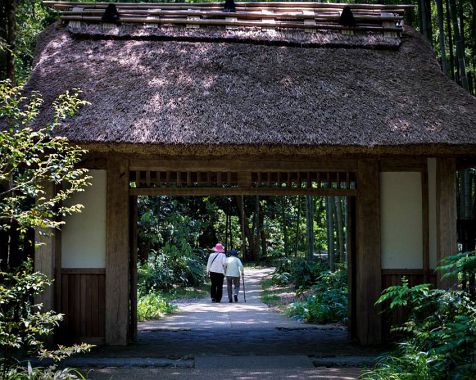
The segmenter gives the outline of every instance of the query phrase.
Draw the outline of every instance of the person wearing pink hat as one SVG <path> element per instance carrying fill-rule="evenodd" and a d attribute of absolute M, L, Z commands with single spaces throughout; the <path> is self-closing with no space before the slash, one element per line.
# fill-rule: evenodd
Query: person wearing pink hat
<path fill-rule="evenodd" d="M 222 296 L 223 285 L 225 270 L 225 265 L 226 261 L 225 250 L 221 243 L 217 243 L 214 248 L 208 259 L 207 266 L 207 272 L 210 278 L 211 282 L 211 298 L 212 302 L 221 302 Z"/>

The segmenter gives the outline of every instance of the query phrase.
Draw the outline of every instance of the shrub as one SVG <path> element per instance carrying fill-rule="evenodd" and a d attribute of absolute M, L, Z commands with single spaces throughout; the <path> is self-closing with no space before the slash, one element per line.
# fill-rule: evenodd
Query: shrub
<path fill-rule="evenodd" d="M 291 283 L 293 279 L 292 275 L 290 273 L 286 272 L 279 273 L 275 272 L 272 276 L 272 283 L 276 285 L 287 285 Z"/>
<path fill-rule="evenodd" d="M 310 289 L 310 293 L 305 297 L 304 301 L 291 304 L 288 313 L 291 316 L 299 318 L 309 322 L 321 323 L 346 322 L 348 314 L 348 290 L 346 281 L 347 277 L 345 269 L 339 269 L 334 272 L 329 271 L 325 271 L 320 274 L 314 284 Z M 305 289 L 301 288 L 301 293 Z"/>
<path fill-rule="evenodd" d="M 69 347 L 59 346 L 53 350 L 46 346 L 45 338 L 53 334 L 54 330 L 62 320 L 63 316 L 52 311 L 43 312 L 41 304 L 33 304 L 34 297 L 42 293 L 46 287 L 52 284 L 43 273 L 33 272 L 31 260 L 27 260 L 15 273 L 0 272 L 0 346 L 2 355 L 0 363 L 4 374 L 10 370 L 14 370 L 17 358 L 25 355 L 32 356 L 42 359 L 52 359 L 58 361 L 75 353 L 87 351 L 92 346 L 83 344 Z"/>
<path fill-rule="evenodd" d="M 285 285 L 293 282 L 296 288 L 310 287 L 317 279 L 325 269 L 320 261 L 312 261 L 302 258 L 287 258 L 286 257 L 275 260 L 275 265 L 276 269 L 273 278 L 274 283 L 280 285 Z"/>
<path fill-rule="evenodd" d="M 163 315 L 171 313 L 175 311 L 176 307 L 168 302 L 162 295 L 156 292 L 151 291 L 149 293 L 142 295 L 139 294 L 137 306 L 137 317 L 139 321 L 147 320 L 160 319 Z"/>
<path fill-rule="evenodd" d="M 26 368 L 22 367 L 17 367 L 9 369 L 4 375 L 3 378 L 5 380 L 82 380 L 86 378 L 78 370 L 66 368 L 62 369 L 52 366 L 45 368 L 37 367 L 33 369 L 29 363 Z"/>
<path fill-rule="evenodd" d="M 205 266 L 200 256 L 192 254 L 189 256 L 181 254 L 176 247 L 167 243 L 162 251 L 158 252 L 153 251 L 149 256 L 148 260 L 138 265 L 138 288 L 141 293 L 145 294 L 152 290 L 169 290 L 176 286 L 189 287 L 196 287 L 202 285 L 205 280 Z"/>
<path fill-rule="evenodd" d="M 476 303 L 471 291 L 466 291 L 459 288 L 450 290 L 432 289 L 430 284 L 425 284 L 409 287 L 407 279 L 403 279 L 401 285 L 393 286 L 384 290 L 377 303 L 387 303 L 390 310 L 405 307 L 410 313 L 407 321 L 400 326 L 395 326 L 393 330 L 404 334 L 404 339 L 397 350 L 389 356 L 382 358 L 375 368 L 363 374 L 363 379 L 472 379 L 476 378 Z M 452 276 L 465 282 L 470 275 L 474 277 L 474 273 L 469 273 L 475 268 L 476 260 L 476 252 L 467 252 L 444 259 L 441 270 L 451 270 L 444 277 Z"/>

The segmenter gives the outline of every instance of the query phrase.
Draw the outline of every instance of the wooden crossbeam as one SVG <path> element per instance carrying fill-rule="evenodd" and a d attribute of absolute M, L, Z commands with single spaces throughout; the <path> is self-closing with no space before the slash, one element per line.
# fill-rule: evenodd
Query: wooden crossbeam
<path fill-rule="evenodd" d="M 272 193 L 277 189 L 279 191 L 300 189 L 307 191 L 321 190 L 352 191 L 356 190 L 356 174 L 345 170 L 329 171 L 311 171 L 307 170 L 279 172 L 271 171 L 259 171 L 253 172 L 241 171 L 237 172 L 183 171 L 131 170 L 129 176 L 131 187 L 134 191 L 131 195 L 138 195 L 141 191 L 154 192 L 156 188 L 159 193 L 164 194 L 170 191 L 174 193 L 183 189 L 184 193 L 196 191 L 203 193 L 203 188 L 216 189 L 219 194 L 222 190 L 234 193 L 238 190 L 257 189 Z"/>

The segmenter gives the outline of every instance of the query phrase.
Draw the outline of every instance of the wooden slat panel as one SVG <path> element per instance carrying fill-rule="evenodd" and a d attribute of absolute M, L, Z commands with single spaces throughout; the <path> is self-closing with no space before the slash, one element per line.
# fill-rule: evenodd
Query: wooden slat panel
<path fill-rule="evenodd" d="M 65 315 L 60 331 L 60 340 L 77 342 L 84 341 L 99 341 L 103 340 L 105 333 L 104 325 L 105 281 L 104 269 L 95 269 L 88 272 L 81 273 L 79 270 L 63 269 L 61 274 L 62 296 L 61 303 L 59 311 Z"/>

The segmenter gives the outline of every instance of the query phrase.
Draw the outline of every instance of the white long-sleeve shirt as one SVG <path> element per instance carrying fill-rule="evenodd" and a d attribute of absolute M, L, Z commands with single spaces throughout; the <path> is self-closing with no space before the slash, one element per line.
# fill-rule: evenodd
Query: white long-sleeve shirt
<path fill-rule="evenodd" d="M 224 253 L 214 252 L 215 253 L 211 253 L 208 259 L 207 266 L 207 272 L 212 272 L 224 274 L 225 272 L 225 267 L 226 257 Z"/>
<path fill-rule="evenodd" d="M 243 266 L 241 261 L 238 257 L 231 256 L 226 259 L 225 268 L 226 266 L 225 274 L 226 276 L 235 277 L 240 277 L 240 276 L 243 271 Z"/>

